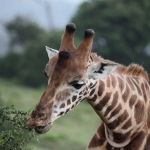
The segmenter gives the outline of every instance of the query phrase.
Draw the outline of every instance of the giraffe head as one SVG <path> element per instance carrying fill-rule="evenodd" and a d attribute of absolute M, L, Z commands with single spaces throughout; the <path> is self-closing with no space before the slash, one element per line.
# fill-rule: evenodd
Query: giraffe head
<path fill-rule="evenodd" d="M 45 74 L 48 79 L 48 85 L 39 102 L 31 114 L 30 117 L 26 122 L 26 126 L 31 128 L 35 128 L 36 133 L 44 133 L 48 131 L 51 127 L 54 121 L 58 118 L 62 116 L 72 109 L 79 103 L 85 99 L 89 98 L 90 88 L 89 88 L 93 83 L 95 78 L 103 78 L 116 69 L 116 65 L 112 64 L 107 65 L 101 62 L 95 64 L 91 63 L 90 58 L 90 51 L 91 51 L 94 34 L 94 31 L 90 29 L 85 30 L 85 35 L 81 43 L 77 49 L 74 44 L 73 34 L 77 27 L 73 24 L 67 24 L 61 43 L 59 51 L 54 50 L 47 47 L 46 49 L 48 53 L 49 60 L 45 68 Z"/>

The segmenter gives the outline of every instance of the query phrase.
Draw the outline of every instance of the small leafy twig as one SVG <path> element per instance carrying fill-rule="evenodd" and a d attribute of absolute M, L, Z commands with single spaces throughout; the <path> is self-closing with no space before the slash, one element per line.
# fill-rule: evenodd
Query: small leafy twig
<path fill-rule="evenodd" d="M 5 107 L 0 107 L 0 127 L 1 125 L 0 132 L 0 149 L 7 150 L 23 150 L 23 146 L 25 143 L 30 141 L 35 135 L 35 133 L 31 130 L 25 127 L 24 123 L 29 114 L 29 112 L 28 112 L 17 110 L 13 107 L 15 106 L 3 106 Z"/>

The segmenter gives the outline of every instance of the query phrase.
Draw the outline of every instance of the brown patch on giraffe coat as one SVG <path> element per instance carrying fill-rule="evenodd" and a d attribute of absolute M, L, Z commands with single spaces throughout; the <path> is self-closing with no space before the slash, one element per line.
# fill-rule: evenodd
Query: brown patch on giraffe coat
<path fill-rule="evenodd" d="M 62 116 L 64 113 L 65 112 L 61 112 L 56 116 Z"/>
<path fill-rule="evenodd" d="M 131 77 L 135 80 L 136 80 L 137 84 L 139 84 L 139 78 L 135 77 Z"/>
<path fill-rule="evenodd" d="M 107 76 L 106 80 L 107 84 L 107 87 L 110 87 L 110 78 L 111 77 Z"/>
<path fill-rule="evenodd" d="M 119 126 L 120 122 L 119 123 L 118 119 L 116 119 L 110 123 L 107 124 L 107 125 L 109 129 L 114 129 Z"/>
<path fill-rule="evenodd" d="M 122 134 L 124 133 L 115 133 L 114 131 L 113 136 L 114 137 L 113 141 L 117 143 L 121 143 L 128 139 L 131 133 L 130 130 L 129 132 Z"/>
<path fill-rule="evenodd" d="M 115 115 L 119 113 L 122 108 L 121 104 L 119 104 L 113 111 L 108 119 L 112 119 L 110 118 L 115 117 Z"/>
<path fill-rule="evenodd" d="M 86 91 L 88 91 L 88 87 L 86 87 Z"/>
<path fill-rule="evenodd" d="M 119 96 L 118 92 L 117 92 L 113 95 L 112 106 L 114 103 L 114 106 L 117 104 Z"/>
<path fill-rule="evenodd" d="M 145 150 L 150 150 L 150 135 L 148 135 L 147 141 L 146 145 Z"/>
<path fill-rule="evenodd" d="M 108 115 L 108 113 L 112 110 L 112 106 L 108 106 L 104 114 L 104 117 Z"/>
<path fill-rule="evenodd" d="M 135 88 L 132 82 L 128 76 L 126 79 L 128 84 L 130 87 L 133 92 L 135 89 Z"/>
<path fill-rule="evenodd" d="M 67 101 L 67 105 L 70 105 L 71 103 L 70 99 L 68 100 Z"/>
<path fill-rule="evenodd" d="M 99 127 L 96 134 L 95 134 L 89 144 L 88 148 L 90 148 L 99 147 L 103 145 L 106 139 L 104 129 L 104 123 L 102 123 Z"/>
<path fill-rule="evenodd" d="M 97 80 L 96 82 L 94 85 L 90 86 L 90 88 L 91 90 L 94 86 L 95 88 L 96 83 L 97 84 Z"/>
<path fill-rule="evenodd" d="M 87 95 L 87 92 L 85 92 L 84 95 Z"/>
<path fill-rule="evenodd" d="M 142 89 L 145 102 L 147 102 L 147 90 L 145 86 L 144 87 L 144 83 L 142 83 L 141 87 Z"/>
<path fill-rule="evenodd" d="M 110 76 L 111 78 L 112 87 L 115 88 L 117 84 L 117 81 L 115 76 L 111 74 Z"/>
<path fill-rule="evenodd" d="M 65 103 L 61 104 L 60 108 L 64 108 L 65 107 Z"/>
<path fill-rule="evenodd" d="M 71 109 L 68 108 L 65 113 L 65 114 Z"/>
<path fill-rule="evenodd" d="M 107 141 L 106 148 L 108 150 L 113 150 L 113 148 Z"/>
<path fill-rule="evenodd" d="M 71 109 L 74 108 L 74 105 L 72 105 Z"/>
<path fill-rule="evenodd" d="M 134 111 L 134 116 L 137 124 L 141 123 L 143 121 L 144 117 L 144 106 L 143 102 L 139 100 L 135 106 Z"/>
<path fill-rule="evenodd" d="M 136 87 L 136 88 L 138 92 L 138 94 L 142 96 L 142 94 L 141 89 L 140 89 L 138 84 L 137 83 L 137 79 L 135 82 L 135 78 L 131 80 L 133 81 L 133 82 Z"/>
<path fill-rule="evenodd" d="M 134 139 L 132 139 L 132 141 L 126 146 L 125 146 L 124 150 L 139 150 L 139 149 L 143 143 L 143 141 L 145 138 L 146 137 L 145 132 L 142 131 L 138 133 Z"/>
<path fill-rule="evenodd" d="M 115 129 L 118 125 L 119 127 L 120 121 L 119 123 L 118 118 L 115 119 L 115 120 L 109 123 L 107 123 L 108 128 L 111 129 Z M 121 104 L 119 104 L 117 108 L 118 108 L 118 111 L 116 110 L 118 113 L 122 108 Z"/>
<path fill-rule="evenodd" d="M 93 86 L 93 83 L 90 83 L 90 87 Z"/>
<path fill-rule="evenodd" d="M 150 91 L 149 83 L 147 82 L 145 82 L 145 88 L 149 93 Z"/>
<path fill-rule="evenodd" d="M 99 85 L 98 96 L 102 96 L 102 95 L 105 90 L 105 85 L 103 81 L 99 80 Z"/>
<path fill-rule="evenodd" d="M 104 117 L 108 115 L 108 113 L 112 110 L 112 106 L 108 106 L 104 114 Z"/>
<path fill-rule="evenodd" d="M 101 111 L 105 105 L 106 105 L 109 100 L 111 96 L 111 92 L 107 92 L 100 102 L 95 106 L 95 109 L 99 111 Z"/>
<path fill-rule="evenodd" d="M 82 91 L 78 94 L 81 95 L 83 94 L 83 91 Z"/>
<path fill-rule="evenodd" d="M 90 96 L 92 96 L 95 91 L 95 89 L 94 89 L 90 92 Z"/>
<path fill-rule="evenodd" d="M 76 100 L 77 96 L 73 96 L 72 98 L 72 102 L 74 102 Z"/>
<path fill-rule="evenodd" d="M 128 98 L 128 94 L 130 93 L 130 90 L 127 84 L 126 85 L 126 89 L 123 94 L 122 97 L 123 101 L 126 102 Z"/>
<path fill-rule="evenodd" d="M 147 113 L 148 111 L 148 116 L 147 123 L 149 130 L 150 128 L 150 104 L 148 104 L 148 109 Z"/>
<path fill-rule="evenodd" d="M 138 134 L 140 132 L 134 132 L 130 137 L 131 140 L 135 138 Z"/>
<path fill-rule="evenodd" d="M 95 134 L 92 139 L 92 140 L 89 144 L 89 148 L 96 147 L 98 146 L 98 142 L 100 146 L 104 143 L 104 142 L 100 140 L 99 139 L 99 138 L 97 134 Z"/>
<path fill-rule="evenodd" d="M 124 110 L 124 111 L 118 118 L 118 119 L 120 122 L 121 123 L 125 121 L 128 117 L 129 115 L 127 111 L 128 110 Z"/>
<path fill-rule="evenodd" d="M 137 99 L 137 96 L 136 95 L 132 95 L 130 99 L 129 100 L 129 106 L 132 110 L 132 108 Z"/>
<path fill-rule="evenodd" d="M 79 96 L 79 99 L 83 98 L 81 97 L 83 96 Z"/>
<path fill-rule="evenodd" d="M 122 92 L 124 88 L 124 81 L 119 77 L 117 77 L 119 88 L 121 91 Z"/>
<path fill-rule="evenodd" d="M 95 102 L 97 98 L 97 95 L 93 95 L 95 96 L 91 99 L 88 100 L 94 102 Z"/>
<path fill-rule="evenodd" d="M 130 118 L 122 127 L 122 129 L 128 129 L 132 124 L 132 122 Z"/>
<path fill-rule="evenodd" d="M 117 91 L 113 96 L 113 98 L 110 106 L 108 106 L 104 114 L 104 117 L 107 116 L 110 111 L 114 108 L 118 101 L 118 98 L 119 96 Z"/>

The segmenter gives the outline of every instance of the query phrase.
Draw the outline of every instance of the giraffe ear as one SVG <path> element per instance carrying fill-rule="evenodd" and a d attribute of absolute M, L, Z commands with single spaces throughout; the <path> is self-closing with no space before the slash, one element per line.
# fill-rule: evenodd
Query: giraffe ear
<path fill-rule="evenodd" d="M 53 49 L 46 46 L 46 50 L 49 58 L 50 59 L 54 56 L 58 54 L 58 50 Z"/>
<path fill-rule="evenodd" d="M 87 71 L 88 77 L 90 78 L 101 79 L 105 78 L 110 74 L 117 69 L 118 65 L 117 64 L 113 64 L 100 62 L 98 64 L 94 64 L 90 66 L 89 67 Z"/>

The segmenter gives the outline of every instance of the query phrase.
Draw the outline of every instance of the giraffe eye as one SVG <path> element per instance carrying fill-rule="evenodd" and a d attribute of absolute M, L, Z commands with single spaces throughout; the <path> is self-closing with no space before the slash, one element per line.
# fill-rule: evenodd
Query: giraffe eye
<path fill-rule="evenodd" d="M 70 83 L 72 87 L 73 86 L 75 89 L 79 89 L 84 85 L 86 84 L 84 82 L 74 81 Z"/>

